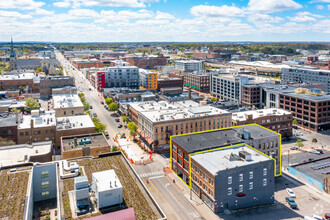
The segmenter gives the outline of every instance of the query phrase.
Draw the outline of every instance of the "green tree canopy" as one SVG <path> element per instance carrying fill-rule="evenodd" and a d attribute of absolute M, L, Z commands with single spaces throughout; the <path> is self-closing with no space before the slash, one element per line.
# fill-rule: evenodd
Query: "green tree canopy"
<path fill-rule="evenodd" d="M 38 67 L 36 71 L 36 73 L 44 72 L 43 71 L 41 67 L 40 67 Z"/>
<path fill-rule="evenodd" d="M 89 103 L 83 103 L 84 109 L 84 111 L 88 111 L 90 108 L 90 107 Z"/>
<path fill-rule="evenodd" d="M 129 122 L 127 125 L 128 130 L 129 128 L 130 134 L 130 135 L 134 137 L 137 136 L 137 132 L 138 126 L 133 122 Z"/>
<path fill-rule="evenodd" d="M 79 98 L 84 97 L 84 93 L 78 93 L 78 96 L 81 97 Z"/>
<path fill-rule="evenodd" d="M 295 119 L 293 119 L 292 124 L 294 125 L 298 125 L 298 121 Z"/>
<path fill-rule="evenodd" d="M 304 144 L 303 144 L 301 139 L 298 139 L 296 142 L 296 146 L 299 148 L 304 146 Z"/>
<path fill-rule="evenodd" d="M 15 108 L 13 108 L 9 111 L 12 113 L 17 113 L 22 112 L 20 110 L 14 107 Z"/>
<path fill-rule="evenodd" d="M 25 110 L 29 112 L 33 111 L 31 110 L 39 109 L 39 103 L 33 98 L 27 98 L 25 104 L 26 105 Z"/>
<path fill-rule="evenodd" d="M 26 88 L 25 87 L 21 85 L 21 87 L 20 85 L 18 89 L 21 91 L 22 91 Z"/>
<path fill-rule="evenodd" d="M 101 133 L 105 133 L 106 125 L 102 123 L 97 123 L 95 124 L 96 132 Z"/>
<path fill-rule="evenodd" d="M 111 111 L 116 111 L 118 108 L 118 104 L 114 102 L 110 104 L 109 103 L 108 107 L 110 110 Z"/>
<path fill-rule="evenodd" d="M 121 117 L 124 123 L 127 121 L 127 116 L 124 115 Z"/>
<path fill-rule="evenodd" d="M 105 101 L 106 104 L 108 105 L 112 103 L 113 102 L 112 98 L 106 98 Z"/>

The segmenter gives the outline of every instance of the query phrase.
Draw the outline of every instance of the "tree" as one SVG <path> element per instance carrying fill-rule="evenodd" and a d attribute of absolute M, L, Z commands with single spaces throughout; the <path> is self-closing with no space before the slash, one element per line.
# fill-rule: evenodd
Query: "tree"
<path fill-rule="evenodd" d="M 127 125 L 128 130 L 129 128 L 130 134 L 130 135 L 134 137 L 137 136 L 137 132 L 138 126 L 133 122 L 129 122 Z"/>
<path fill-rule="evenodd" d="M 110 104 L 109 103 L 108 107 L 110 110 L 111 111 L 116 111 L 118 108 L 118 104 L 114 102 Z"/>
<path fill-rule="evenodd" d="M 84 97 L 84 93 L 78 93 L 78 96 L 81 97 L 79 98 Z"/>
<path fill-rule="evenodd" d="M 19 92 L 24 92 L 22 91 L 26 88 L 23 86 L 19 86 L 19 88 L 17 88 L 21 91 Z"/>
<path fill-rule="evenodd" d="M 86 98 L 84 97 L 80 97 L 81 102 L 83 102 L 83 104 L 86 100 Z"/>
<path fill-rule="evenodd" d="M 297 125 L 299 124 L 297 120 L 295 119 L 293 119 L 292 124 L 296 126 Z"/>
<path fill-rule="evenodd" d="M 89 103 L 83 103 L 84 107 L 84 111 L 88 111 L 90 108 L 90 107 Z"/>
<path fill-rule="evenodd" d="M 105 133 L 106 125 L 102 123 L 97 123 L 95 124 L 96 132 L 101 133 Z"/>
<path fill-rule="evenodd" d="M 105 101 L 106 104 L 108 105 L 112 103 L 113 102 L 112 98 L 106 98 Z"/>
<path fill-rule="evenodd" d="M 213 102 L 217 101 L 217 98 L 213 97 L 210 99 L 210 102 Z"/>
<path fill-rule="evenodd" d="M 124 115 L 121 117 L 124 123 L 127 121 L 127 116 Z"/>
<path fill-rule="evenodd" d="M 26 107 L 25 108 L 26 111 L 31 112 L 32 110 L 39 109 L 39 106 L 40 108 L 38 101 L 33 98 L 27 98 L 25 104 Z"/>
<path fill-rule="evenodd" d="M 15 107 L 11 109 L 10 112 L 13 113 L 17 113 L 22 112 L 20 110 Z"/>
<path fill-rule="evenodd" d="M 304 144 L 303 144 L 301 139 L 298 139 L 296 142 L 296 146 L 299 148 L 304 146 Z"/>
<path fill-rule="evenodd" d="M 36 73 L 39 73 L 43 71 L 41 67 L 38 67 L 36 71 Z"/>
<path fill-rule="evenodd" d="M 113 145 L 112 148 L 112 152 L 115 152 L 120 150 L 117 146 Z"/>

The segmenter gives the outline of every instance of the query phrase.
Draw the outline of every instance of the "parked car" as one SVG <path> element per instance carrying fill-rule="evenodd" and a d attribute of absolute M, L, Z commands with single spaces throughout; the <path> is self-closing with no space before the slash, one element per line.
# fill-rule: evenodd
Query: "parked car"
<path fill-rule="evenodd" d="M 309 150 L 310 153 L 316 154 L 320 155 L 321 153 L 318 151 L 314 149 Z"/>
<path fill-rule="evenodd" d="M 104 102 L 104 101 L 100 101 L 100 102 L 103 106 Z"/>
<path fill-rule="evenodd" d="M 122 125 L 120 124 L 119 123 L 118 128 L 122 128 Z"/>
<path fill-rule="evenodd" d="M 298 150 L 299 148 L 298 147 L 293 145 L 293 146 L 290 147 L 290 150 Z"/>
<path fill-rule="evenodd" d="M 323 220 L 323 218 L 321 216 L 313 214 L 312 217 L 316 220 Z"/>
<path fill-rule="evenodd" d="M 120 120 L 119 119 L 115 119 L 116 122 L 120 122 Z"/>
<path fill-rule="evenodd" d="M 321 154 L 323 154 L 323 150 L 319 149 L 314 149 L 317 151 Z"/>
<path fill-rule="evenodd" d="M 291 198 L 295 198 L 296 196 L 292 189 L 288 188 L 286 188 L 286 191 Z"/>
<path fill-rule="evenodd" d="M 285 199 L 288 204 L 289 204 L 290 208 L 295 209 L 297 208 L 297 205 L 294 199 L 290 197 L 286 197 Z"/>
<path fill-rule="evenodd" d="M 105 131 L 105 135 L 108 139 L 109 138 L 109 134 L 107 130 Z"/>
<path fill-rule="evenodd" d="M 89 88 L 89 92 L 90 91 L 93 89 Z"/>
<path fill-rule="evenodd" d="M 314 160 L 314 158 L 309 158 L 308 160 L 309 162 Z"/>
<path fill-rule="evenodd" d="M 93 107 L 94 106 L 90 105 L 90 109 L 93 109 Z"/>
<path fill-rule="evenodd" d="M 94 115 L 92 116 L 97 117 L 97 114 L 95 113 L 92 114 Z"/>
<path fill-rule="evenodd" d="M 324 217 L 326 218 L 324 219 L 330 219 L 330 213 L 325 213 Z"/>

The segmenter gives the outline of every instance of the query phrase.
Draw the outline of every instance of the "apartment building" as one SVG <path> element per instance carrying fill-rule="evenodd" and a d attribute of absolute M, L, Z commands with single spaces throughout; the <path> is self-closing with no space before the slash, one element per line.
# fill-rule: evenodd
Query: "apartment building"
<path fill-rule="evenodd" d="M 91 75 L 91 81 L 93 86 L 99 90 L 103 88 L 123 87 L 134 88 L 139 88 L 139 68 L 135 66 L 118 66 L 114 67 L 111 67 L 105 68 L 102 70 L 97 71 L 96 73 Z"/>
<path fill-rule="evenodd" d="M 217 149 L 232 145 L 240 144 L 244 143 L 276 160 L 275 175 L 281 175 L 281 167 L 280 160 L 281 156 L 280 147 L 281 140 L 279 134 L 268 130 L 258 125 L 253 124 L 237 127 L 232 127 L 224 129 L 220 129 L 204 132 L 199 132 L 191 134 L 175 136 L 171 137 L 171 169 L 189 186 L 191 170 L 189 170 L 189 155 L 207 150 Z"/>
<path fill-rule="evenodd" d="M 138 131 L 142 140 L 154 150 L 165 150 L 170 142 L 170 136 L 175 135 L 220 128 L 223 128 L 231 126 L 231 115 L 228 111 L 222 110 L 209 106 L 203 106 L 193 101 L 189 100 L 187 101 L 183 101 L 175 102 L 170 104 L 164 101 L 156 102 L 141 102 L 129 104 L 128 112 L 128 116 L 131 120 L 137 122 L 139 128 Z"/>
<path fill-rule="evenodd" d="M 18 143 L 17 136 L 18 124 L 20 121 L 22 117 L 22 113 L 15 113 L 3 112 L 1 113 L 0 114 L 0 137 L 6 140 L 10 140 L 16 143 Z"/>
<path fill-rule="evenodd" d="M 299 68 L 293 67 L 291 68 L 282 68 L 282 83 L 286 84 L 287 83 L 310 83 L 314 82 L 317 83 L 323 83 L 324 85 L 324 89 L 321 89 L 329 93 L 330 93 L 330 71 L 311 68 L 312 69 L 303 68 Z"/>
<path fill-rule="evenodd" d="M 128 57 L 127 56 L 126 61 L 130 63 L 131 66 L 135 66 L 144 69 L 157 69 L 157 67 L 164 66 L 166 65 L 167 59 L 162 55 L 156 56 L 158 55 L 150 55 L 148 56 L 140 56 Z"/>
<path fill-rule="evenodd" d="M 293 119 L 297 119 L 299 128 L 315 131 L 319 131 L 324 130 L 330 128 L 330 95 L 324 94 L 318 89 L 312 89 L 293 87 L 292 86 L 278 85 L 279 86 L 266 84 L 262 86 L 262 100 L 265 104 L 266 108 L 274 108 L 272 107 L 283 109 L 292 113 Z"/>
<path fill-rule="evenodd" d="M 184 86 L 189 87 L 200 92 L 210 93 L 210 75 L 206 74 L 185 73 L 184 73 Z"/>
<path fill-rule="evenodd" d="M 246 85 L 242 85 L 242 106 L 245 107 L 255 107 L 260 108 L 262 107 L 261 98 L 261 86 L 258 84 L 244 84 Z"/>
<path fill-rule="evenodd" d="M 153 72 L 148 70 L 143 69 L 139 69 L 139 73 L 140 89 L 145 90 L 156 90 L 157 88 L 157 82 L 158 76 L 157 72 Z"/>
<path fill-rule="evenodd" d="M 293 118 L 291 112 L 281 109 L 272 108 L 270 109 L 266 109 L 247 111 L 237 112 L 233 112 L 232 117 L 232 121 L 234 126 L 244 125 L 249 124 L 255 123 L 279 133 L 284 137 L 287 136 L 292 136 L 292 124 Z"/>
<path fill-rule="evenodd" d="M 222 212 L 226 209 L 230 210 L 234 210 L 268 204 L 274 204 L 275 179 L 274 174 L 274 162 L 271 157 L 265 155 L 254 149 L 244 144 L 234 146 L 229 145 L 217 150 L 201 153 L 191 154 L 191 188 L 204 202 L 214 213 Z"/>
<path fill-rule="evenodd" d="M 174 68 L 180 70 L 181 70 L 185 72 L 202 72 L 204 68 L 204 61 L 190 60 L 175 60 L 174 64 Z"/>
<path fill-rule="evenodd" d="M 89 116 L 90 115 L 79 115 L 75 116 L 61 117 L 56 118 L 56 126 L 55 145 L 56 149 L 60 149 L 61 145 L 61 137 L 66 136 L 71 136 L 87 134 L 95 133 L 96 132 L 94 123 L 93 122 Z"/>
<path fill-rule="evenodd" d="M 84 107 L 82 102 L 77 94 L 55 94 L 57 95 L 53 95 L 53 99 L 52 100 L 53 104 L 53 108 L 55 111 L 55 116 L 57 117 L 61 117 L 79 115 L 83 115 L 84 113 Z"/>
<path fill-rule="evenodd" d="M 24 115 L 21 119 L 18 125 L 18 131 L 17 129 L 18 137 L 18 144 L 32 144 L 33 142 L 50 141 L 54 141 L 55 135 L 56 126 L 55 111 L 45 111 L 42 109 L 38 110 L 32 110 L 30 115 Z"/>
<path fill-rule="evenodd" d="M 219 98 L 221 100 L 229 100 L 237 102 L 237 103 L 241 103 L 242 99 L 242 85 L 248 84 L 250 82 L 249 81 L 248 77 L 239 75 L 235 75 L 226 73 L 212 73 L 211 76 L 211 94 L 215 97 Z"/>
<path fill-rule="evenodd" d="M 0 75 L 0 89 L 3 90 L 18 90 L 22 85 L 29 93 L 34 92 L 36 92 L 35 93 L 40 91 L 40 78 L 34 75 L 36 74 L 29 72 L 20 72 L 20 73 L 8 75 Z"/>
<path fill-rule="evenodd" d="M 179 87 L 183 88 L 183 79 L 179 78 L 169 77 L 165 78 L 158 78 L 157 81 L 157 88 L 159 92 L 162 88 L 168 88 Z"/>
<path fill-rule="evenodd" d="M 54 77 L 42 77 L 40 80 L 40 97 L 43 98 L 47 98 L 51 97 L 52 93 L 52 89 L 57 88 L 62 88 L 68 86 L 75 86 L 75 81 L 74 77 L 70 76 L 58 76 Z"/>

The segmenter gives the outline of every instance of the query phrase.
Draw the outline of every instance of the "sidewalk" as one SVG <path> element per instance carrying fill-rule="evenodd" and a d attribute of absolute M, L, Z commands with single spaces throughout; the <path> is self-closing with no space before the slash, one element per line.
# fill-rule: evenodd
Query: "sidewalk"
<path fill-rule="evenodd" d="M 219 216 L 214 213 L 213 212 L 194 192 L 190 190 L 190 188 L 180 179 L 169 169 L 171 168 L 166 168 L 165 171 L 165 175 L 170 179 L 171 183 L 175 185 L 182 193 L 186 198 L 194 207 L 204 219 L 221 219 Z M 175 183 L 173 183 L 173 180 L 175 180 Z M 191 195 L 192 197 L 189 196 Z"/>

